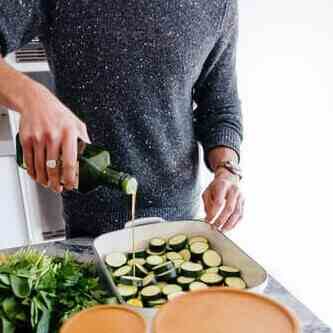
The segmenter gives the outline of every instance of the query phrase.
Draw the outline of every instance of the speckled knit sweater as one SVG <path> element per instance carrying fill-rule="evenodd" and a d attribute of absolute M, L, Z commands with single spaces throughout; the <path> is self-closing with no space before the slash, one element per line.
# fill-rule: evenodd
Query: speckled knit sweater
<path fill-rule="evenodd" d="M 235 0 L 0 0 L 0 49 L 3 56 L 18 48 L 38 35 L 44 43 L 51 69 L 54 75 L 57 95 L 61 101 L 86 121 L 92 142 L 111 150 L 113 166 L 136 176 L 140 184 L 138 196 L 137 216 L 159 216 L 170 220 L 192 218 L 199 204 L 201 190 L 198 175 L 198 143 L 203 144 L 206 160 L 209 149 L 219 146 L 230 147 L 238 153 L 242 135 L 240 104 L 238 98 L 235 67 L 235 52 L 237 36 L 237 4 Z M 109 187 L 99 187 L 86 195 L 73 192 L 63 194 L 64 210 L 68 236 L 95 236 L 101 233 L 121 228 L 128 219 L 129 198 Z M 193 111 L 194 101 L 198 108 Z"/>

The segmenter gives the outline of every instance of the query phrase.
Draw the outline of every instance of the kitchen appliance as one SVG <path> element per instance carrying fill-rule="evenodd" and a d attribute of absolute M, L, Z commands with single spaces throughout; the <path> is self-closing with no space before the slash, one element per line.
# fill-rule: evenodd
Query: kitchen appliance
<path fill-rule="evenodd" d="M 268 280 L 267 274 L 262 267 L 245 253 L 226 236 L 213 230 L 208 224 L 194 220 L 188 221 L 179 221 L 169 222 L 157 217 L 137 219 L 134 223 L 136 239 L 141 241 L 136 242 L 136 248 L 143 248 L 151 238 L 158 237 L 168 238 L 179 233 L 183 233 L 190 236 L 201 235 L 207 238 L 214 248 L 223 255 L 224 264 L 237 267 L 242 271 L 242 277 L 245 281 L 250 291 L 263 292 Z M 105 262 L 105 256 L 113 252 L 130 252 L 131 246 L 131 223 L 128 223 L 125 229 L 104 234 L 95 239 L 93 245 L 96 256 L 98 258 L 97 263 L 101 278 L 109 292 L 116 295 L 120 303 L 125 303 L 119 294 L 115 284 L 107 269 Z M 156 309 L 146 308 L 142 309 L 136 308 L 150 322 L 156 313 Z"/>
<path fill-rule="evenodd" d="M 42 187 L 31 179 L 26 172 L 17 167 L 18 176 L 19 178 L 20 190 L 22 194 L 26 225 L 28 232 L 28 244 L 37 243 L 56 238 L 63 238 L 65 233 L 64 222 L 62 216 L 62 208 L 60 195 Z M 33 79 L 44 85 L 50 90 L 54 92 L 55 89 L 53 76 L 49 68 L 44 48 L 41 42 L 36 38 L 22 48 L 8 55 L 5 59 L 15 69 L 24 73 Z M 15 148 L 15 138 L 19 128 L 20 115 L 9 110 L 8 114 L 11 131 L 12 144 Z"/>

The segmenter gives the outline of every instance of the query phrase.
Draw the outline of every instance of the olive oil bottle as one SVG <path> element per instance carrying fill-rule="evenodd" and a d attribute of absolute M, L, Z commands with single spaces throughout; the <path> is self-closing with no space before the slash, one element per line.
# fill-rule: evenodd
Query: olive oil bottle
<path fill-rule="evenodd" d="M 128 195 L 133 195 L 137 192 L 138 184 L 136 179 L 132 176 L 126 173 L 118 171 L 112 168 L 110 153 L 101 147 L 87 143 L 83 152 L 78 155 L 79 169 L 78 186 L 77 190 L 82 193 L 85 193 L 92 190 L 101 185 L 106 185 L 111 186 L 119 190 Z M 20 145 L 19 135 L 16 136 L 16 155 L 17 163 L 20 167 L 25 168 L 23 156 L 23 152 L 21 144 Z"/>

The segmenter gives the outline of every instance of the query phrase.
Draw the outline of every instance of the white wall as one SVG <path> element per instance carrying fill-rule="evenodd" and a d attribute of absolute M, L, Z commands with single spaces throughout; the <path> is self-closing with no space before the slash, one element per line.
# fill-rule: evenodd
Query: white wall
<path fill-rule="evenodd" d="M 329 0 L 308 1 L 290 0 L 271 1 L 263 0 L 239 0 L 240 10 L 239 79 L 246 129 L 242 160 L 245 176 L 243 187 L 247 197 L 246 217 L 242 225 L 229 235 L 259 261 L 320 317 L 333 327 L 333 314 L 331 298 L 333 294 L 333 211 L 333 156 L 332 152 L 333 136 L 333 2 Z"/>

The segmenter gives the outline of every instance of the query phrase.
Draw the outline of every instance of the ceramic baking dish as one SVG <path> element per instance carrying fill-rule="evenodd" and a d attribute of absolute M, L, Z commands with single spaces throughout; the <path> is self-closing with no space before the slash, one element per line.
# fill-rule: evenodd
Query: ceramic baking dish
<path fill-rule="evenodd" d="M 194 220 L 169 222 L 157 217 L 155 218 L 143 218 L 135 221 L 135 231 L 136 247 L 141 248 L 145 247 L 148 240 L 156 236 L 167 238 L 178 233 L 184 233 L 189 236 L 200 235 L 205 236 L 209 241 L 214 249 L 222 254 L 224 264 L 234 266 L 240 269 L 243 277 L 250 291 L 259 292 L 263 292 L 267 282 L 267 274 L 263 268 L 224 235 L 213 230 L 208 224 Z M 129 222 L 124 229 L 104 234 L 98 237 L 94 241 L 93 246 L 96 253 L 98 268 L 102 279 L 108 291 L 116 296 L 120 303 L 125 303 L 119 294 L 112 278 L 108 271 L 104 260 L 106 255 L 114 251 L 131 252 L 131 225 Z M 150 321 L 156 313 L 156 309 L 146 308 L 137 308 L 138 311 L 146 317 Z"/>

